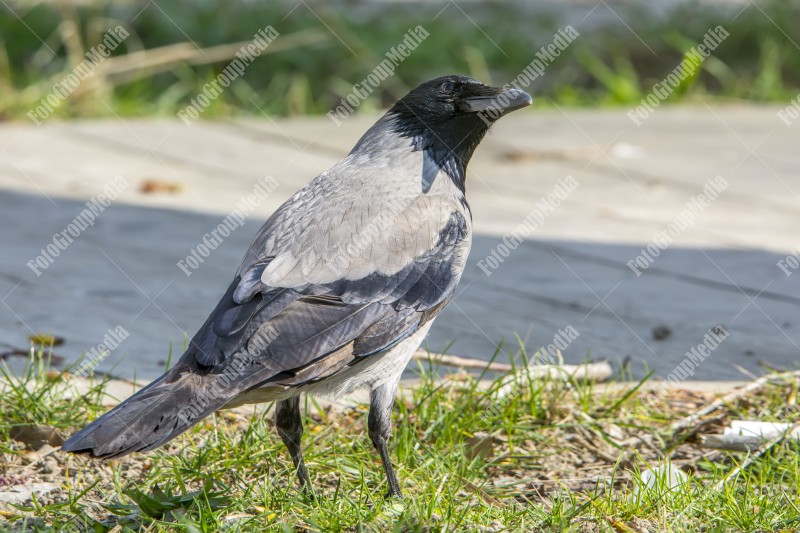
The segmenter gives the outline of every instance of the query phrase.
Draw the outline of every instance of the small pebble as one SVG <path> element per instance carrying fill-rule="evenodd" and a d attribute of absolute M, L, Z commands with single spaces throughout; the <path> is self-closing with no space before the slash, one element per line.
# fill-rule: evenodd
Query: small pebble
<path fill-rule="evenodd" d="M 664 325 L 659 325 L 653 329 L 652 334 L 653 338 L 658 341 L 663 340 L 669 337 L 672 333 L 671 329 Z"/>
<path fill-rule="evenodd" d="M 56 460 L 52 458 L 46 458 L 42 463 L 41 472 L 45 474 L 56 474 L 60 472 L 59 466 Z"/>

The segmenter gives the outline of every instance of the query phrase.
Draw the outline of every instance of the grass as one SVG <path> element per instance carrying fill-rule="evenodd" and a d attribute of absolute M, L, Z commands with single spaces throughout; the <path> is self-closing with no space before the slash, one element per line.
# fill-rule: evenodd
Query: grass
<path fill-rule="evenodd" d="M 334 108 L 380 62 L 385 52 L 402 41 L 405 32 L 421 23 L 431 34 L 361 106 L 362 111 L 384 106 L 421 81 L 446 73 L 461 72 L 500 85 L 514 79 L 535 57 L 536 50 L 552 42 L 556 30 L 572 23 L 581 34 L 531 87 L 540 105 L 631 106 L 637 103 L 680 62 L 685 52 L 698 43 L 709 28 L 722 24 L 731 34 L 704 63 L 699 73 L 669 96 L 670 103 L 697 97 L 787 102 L 800 91 L 800 56 L 795 49 L 800 39 L 800 26 L 790 23 L 800 16 L 799 0 L 775 0 L 725 8 L 704 3 L 680 3 L 657 14 L 642 6 L 615 4 L 615 12 L 600 4 L 587 19 L 563 9 L 531 8 L 519 3 L 473 3 L 461 5 L 435 2 L 399 3 L 346 2 L 318 3 L 193 1 L 157 3 L 96 1 L 83 3 L 11 1 L 0 13 L 0 118 L 26 120 L 25 116 L 70 70 L 70 49 L 75 63 L 86 50 L 100 42 L 105 29 L 120 23 L 132 34 L 112 55 L 116 56 L 182 42 L 201 48 L 252 39 L 256 31 L 270 23 L 284 36 L 301 31 L 318 31 L 323 40 L 261 57 L 203 113 L 204 118 L 270 114 L 275 115 L 322 114 Z M 76 93 L 55 111 L 56 117 L 173 116 L 227 65 L 227 60 L 206 64 L 183 62 L 157 73 L 131 72 L 106 78 L 97 73 L 91 89 Z"/>
<path fill-rule="evenodd" d="M 617 383 L 607 387 L 571 381 L 515 380 L 503 399 L 497 393 L 510 379 L 509 375 L 483 381 L 464 373 L 435 379 L 433 369 L 418 366 L 419 382 L 395 407 L 392 452 L 406 500 L 384 500 L 385 478 L 366 433 L 367 406 L 357 405 L 341 410 L 306 400 L 305 457 L 318 497 L 311 500 L 298 490 L 291 462 L 262 407 L 220 412 L 155 453 L 139 454 L 106 463 L 66 454 L 46 446 L 34 452 L 9 437 L 22 426 L 52 426 L 67 434 L 102 413 L 104 381 L 94 382 L 78 397 L 68 373 L 49 370 L 40 349 L 21 378 L 6 374 L 0 397 L 0 489 L 37 482 L 54 482 L 59 490 L 21 505 L 0 507 L 0 530 L 21 531 L 226 531 L 669 531 L 699 530 L 786 531 L 800 528 L 798 442 L 790 440 L 777 444 L 717 491 L 714 486 L 747 458 L 746 453 L 722 452 L 697 446 L 697 436 L 673 436 L 669 424 L 707 404 L 713 395 L 677 389 L 655 402 L 645 400 L 649 383 Z M 703 432 L 733 419 L 798 422 L 797 379 L 778 381 L 706 418 Z M 641 482 L 641 472 L 667 460 L 687 476 L 687 482 L 673 487 L 662 473 L 649 488 Z"/>

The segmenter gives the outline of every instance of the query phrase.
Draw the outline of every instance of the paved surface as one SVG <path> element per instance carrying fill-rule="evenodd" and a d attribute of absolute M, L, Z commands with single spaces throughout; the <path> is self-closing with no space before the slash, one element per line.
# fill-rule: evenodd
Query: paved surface
<path fill-rule="evenodd" d="M 705 107 L 661 107 L 639 128 L 620 110 L 532 110 L 503 119 L 475 154 L 467 187 L 476 232 L 469 267 L 453 304 L 439 317 L 427 341 L 432 350 L 488 359 L 504 339 L 503 352 L 517 353 L 520 341 L 530 354 L 570 327 L 580 335 L 562 351 L 567 362 L 606 358 L 614 362 L 629 358 L 636 376 L 651 368 L 666 377 L 711 328 L 723 326 L 731 335 L 696 368 L 692 379 L 722 380 L 744 378 L 737 366 L 759 374 L 758 361 L 793 369 L 800 360 L 800 272 L 787 277 L 775 264 L 797 249 L 800 193 L 799 127 L 785 127 L 772 107 Z M 344 155 L 375 117 L 353 117 L 338 128 L 324 117 L 277 121 L 199 122 L 188 128 L 178 121 L 120 121 L 0 125 L 0 298 L 0 349 L 25 348 L 31 332 L 55 334 L 66 340 L 55 352 L 72 361 L 101 342 L 107 331 L 121 325 L 130 335 L 97 368 L 125 376 L 152 377 L 161 372 L 171 345 L 176 352 L 212 309 L 261 222 L 297 188 Z M 258 177 L 273 176 L 279 185 L 227 239 L 188 277 L 175 265 L 251 191 Z M 26 265 L 117 175 L 131 184 L 38 278 Z M 684 209 L 687 201 L 718 175 L 730 183 L 639 277 L 625 265 Z M 532 214 L 547 215 L 488 277 L 478 266 L 510 231 Z M 570 175 L 579 186 L 555 207 L 545 212 L 535 206 Z M 146 181 L 183 184 L 180 192 L 142 192 L 141 185 Z"/>

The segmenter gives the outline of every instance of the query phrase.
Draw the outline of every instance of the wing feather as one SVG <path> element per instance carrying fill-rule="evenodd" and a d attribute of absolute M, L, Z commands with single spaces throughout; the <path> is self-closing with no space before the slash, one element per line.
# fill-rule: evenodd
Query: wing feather
<path fill-rule="evenodd" d="M 248 268 L 241 270 L 207 322 L 194 338 L 186 361 L 214 373 L 223 372 L 241 351 L 250 354 L 248 374 L 237 380 L 236 388 L 242 392 L 279 376 L 294 376 L 290 382 L 296 383 L 298 375 L 307 375 L 309 379 L 318 379 L 318 373 L 307 370 L 310 365 L 320 369 L 333 367 L 320 362 L 336 354 L 337 361 L 344 361 L 342 350 L 349 351 L 352 358 L 366 357 L 388 349 L 413 333 L 436 314 L 450 297 L 460 277 L 469 240 L 467 221 L 459 211 L 453 211 L 446 225 L 440 229 L 435 245 L 393 274 L 372 273 L 356 280 L 344 278 L 324 284 L 309 282 L 299 286 L 285 287 L 268 285 L 263 274 L 271 268 L 272 256 L 265 254 Z"/>

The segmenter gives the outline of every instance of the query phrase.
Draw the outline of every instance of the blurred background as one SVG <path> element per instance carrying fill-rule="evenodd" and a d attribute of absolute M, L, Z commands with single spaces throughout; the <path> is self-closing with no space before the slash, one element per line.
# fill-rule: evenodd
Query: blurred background
<path fill-rule="evenodd" d="M 498 86 L 516 79 L 538 59 L 544 69 L 520 86 L 534 95 L 534 107 L 500 120 L 474 156 L 467 186 L 476 228 L 473 249 L 458 295 L 430 333 L 426 345 L 433 351 L 504 362 L 540 352 L 571 363 L 608 359 L 621 376 L 677 375 L 679 379 L 745 379 L 772 369 L 795 368 L 800 360 L 799 212 L 800 8 L 799 0 L 613 1 L 276 1 L 0 1 L 0 310 L 0 357 L 16 365 L 34 345 L 50 344 L 62 368 L 89 354 L 87 369 L 148 378 L 157 376 L 201 324 L 229 282 L 251 238 L 269 214 L 305 182 L 341 158 L 387 106 L 423 80 L 458 72 Z M 178 117 L 268 25 L 280 35 L 187 124 Z M 429 35 L 345 117 L 328 117 L 417 25 Z M 179 266 L 267 175 L 276 185 L 247 214 L 247 221 L 188 271 Z M 93 224 L 51 259 L 29 266 L 82 211 L 121 176 L 123 185 Z M 712 182 L 725 184 L 658 253 L 631 266 Z M 117 26 L 128 35 L 62 98 L 53 95 Z M 717 26 L 727 34 L 699 64 L 684 61 Z M 544 61 L 541 53 L 569 28 L 579 34 Z M 725 332 L 723 343 L 701 358 L 694 349 L 708 345 L 708 332 Z M 521 228 L 524 242 L 510 250 L 502 248 L 504 236 Z M 655 91 L 681 63 L 685 71 L 663 95 Z M 645 100 L 650 111 L 636 113 Z"/>
<path fill-rule="evenodd" d="M 785 101 L 795 96 L 800 85 L 800 55 L 795 44 L 800 42 L 800 2 L 787 0 L 763 1 L 726 0 L 641 2 L 629 1 L 485 1 L 453 2 L 400 0 L 305 2 L 209 1 L 18 1 L 6 0 L 0 8 L 0 119 L 23 119 L 26 112 L 84 57 L 110 27 L 122 24 L 131 34 L 100 67 L 91 81 L 56 112 L 63 118 L 110 117 L 173 116 L 228 64 L 234 53 L 214 53 L 220 45 L 250 41 L 257 30 L 270 23 L 284 38 L 248 68 L 248 74 L 207 108 L 205 118 L 267 114 L 276 115 L 325 114 L 352 90 L 353 83 L 364 78 L 407 30 L 421 23 L 431 33 L 424 47 L 409 56 L 397 73 L 374 93 L 360 110 L 383 108 L 418 83 L 446 72 L 462 72 L 487 82 L 503 83 L 513 79 L 531 60 L 532 52 L 551 42 L 557 29 L 571 24 L 579 29 L 582 38 L 566 49 L 534 87 L 538 106 L 620 106 L 636 104 L 672 69 L 707 30 L 722 22 L 730 33 L 727 43 L 673 93 L 669 102 L 689 100 L 698 95 L 763 102 Z"/>

